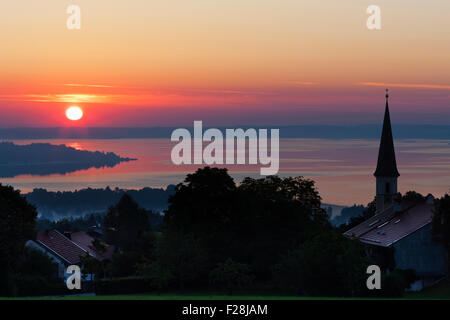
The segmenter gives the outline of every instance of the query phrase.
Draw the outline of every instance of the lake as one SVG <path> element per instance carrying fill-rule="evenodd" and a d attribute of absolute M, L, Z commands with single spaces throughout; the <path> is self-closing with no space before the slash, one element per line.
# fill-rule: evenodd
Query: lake
<path fill-rule="evenodd" d="M 17 144 L 27 144 L 35 142 L 44 142 L 54 144 L 64 144 L 81 150 L 113 152 L 124 157 L 137 158 L 137 161 L 123 162 L 112 168 L 92 168 L 63 175 L 57 174 L 42 176 L 23 175 L 12 178 L 4 178 L 0 179 L 3 184 L 8 184 L 28 193 L 34 188 L 45 188 L 52 191 L 73 190 L 89 187 L 102 188 L 106 186 L 124 188 L 163 187 L 183 181 L 186 174 L 195 171 L 201 165 L 189 165 L 175 166 L 170 159 L 171 148 L 177 143 L 164 139 L 122 139 L 100 140 L 95 139 L 73 140 L 49 139 L 51 140 L 13 140 Z M 372 200 L 375 192 L 375 179 L 373 175 L 377 159 L 379 140 L 360 140 L 346 139 L 342 140 L 320 139 L 280 139 L 280 176 L 303 176 L 314 180 L 324 202 L 342 205 L 366 204 Z M 409 190 L 413 190 L 426 194 L 431 193 L 438 197 L 450 190 L 450 145 L 448 140 L 395 140 L 398 169 L 401 175 L 399 179 L 399 191 L 403 193 Z M 227 167 L 234 180 L 238 182 L 247 176 L 259 178 L 260 165 L 245 166 L 241 165 L 232 165 Z"/>

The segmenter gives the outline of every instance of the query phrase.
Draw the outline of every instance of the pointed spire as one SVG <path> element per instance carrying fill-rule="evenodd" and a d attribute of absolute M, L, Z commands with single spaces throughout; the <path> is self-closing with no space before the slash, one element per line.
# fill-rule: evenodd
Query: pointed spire
<path fill-rule="evenodd" d="M 376 170 L 374 174 L 377 177 L 381 176 L 386 177 L 397 177 L 400 175 L 397 169 L 395 153 L 392 133 L 389 110 L 388 102 L 389 96 L 388 89 L 386 89 L 386 103 L 384 119 L 382 133 L 380 143 L 377 166 Z"/>

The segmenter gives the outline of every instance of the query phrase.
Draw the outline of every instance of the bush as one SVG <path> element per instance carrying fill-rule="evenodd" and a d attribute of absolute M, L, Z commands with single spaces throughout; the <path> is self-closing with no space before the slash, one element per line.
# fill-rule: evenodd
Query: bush
<path fill-rule="evenodd" d="M 273 267 L 273 277 L 274 285 L 284 292 L 302 295 L 325 296 L 358 296 L 364 291 L 366 272 L 366 267 L 372 263 L 360 243 L 346 238 L 338 232 L 325 232 L 304 243 L 297 249 L 290 252 L 282 257 L 279 263 Z"/>
<path fill-rule="evenodd" d="M 17 288 L 12 274 L 8 272 L 3 271 L 0 264 L 0 297 L 4 297 L 3 296 L 7 297 L 12 296 L 16 296 L 17 294 Z"/>
<path fill-rule="evenodd" d="M 250 268 L 247 264 L 244 264 L 235 262 L 229 257 L 225 262 L 217 264 L 219 265 L 210 272 L 210 280 L 212 283 L 222 285 L 226 289 L 228 294 L 231 295 L 234 289 L 240 289 L 244 286 L 248 285 L 252 282 L 253 278 Z"/>
<path fill-rule="evenodd" d="M 141 263 L 137 263 L 137 275 L 140 276 L 146 277 L 150 279 L 153 286 L 159 290 L 166 288 L 171 284 L 175 277 L 170 269 L 161 264 L 160 260 L 151 261 L 145 260 Z"/>
<path fill-rule="evenodd" d="M 416 279 L 415 275 L 413 270 L 395 270 L 387 273 L 383 273 L 381 280 L 381 290 L 373 290 L 369 295 L 373 296 L 382 297 L 401 297 L 404 293 Z"/>
<path fill-rule="evenodd" d="M 126 277 L 122 278 L 104 279 L 95 282 L 95 293 L 98 295 L 109 295 L 122 294 L 141 293 L 145 293 L 151 291 L 154 287 L 150 278 L 146 277 Z"/>
<path fill-rule="evenodd" d="M 36 249 L 28 247 L 25 247 L 21 255 L 17 258 L 17 262 L 15 267 L 14 272 L 4 274 L 3 276 L 6 277 L 6 285 L 0 286 L 0 295 L 13 296 L 46 296 L 62 294 L 69 294 L 69 293 L 63 280 L 56 277 L 57 267 L 48 256 Z"/>
<path fill-rule="evenodd" d="M 23 275 L 15 280 L 16 290 L 17 296 L 50 296 L 55 295 L 70 294 L 63 280 L 57 280 L 51 281 L 42 276 Z"/>

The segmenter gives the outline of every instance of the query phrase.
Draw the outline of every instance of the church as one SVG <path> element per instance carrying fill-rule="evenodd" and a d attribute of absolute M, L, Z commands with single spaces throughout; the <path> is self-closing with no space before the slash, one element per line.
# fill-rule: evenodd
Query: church
<path fill-rule="evenodd" d="M 443 245 L 433 240 L 432 233 L 432 221 L 434 202 L 433 196 L 429 194 L 423 202 L 400 200 L 397 194 L 397 182 L 400 175 L 397 166 L 389 110 L 389 96 L 386 89 L 386 102 L 384 119 L 379 149 L 377 165 L 374 175 L 376 179 L 376 211 L 375 215 L 344 233 L 348 238 L 355 238 L 367 245 L 368 250 L 378 263 L 389 269 L 412 269 L 418 280 L 411 286 L 410 290 L 420 290 L 425 287 L 432 285 L 444 277 L 447 269 L 446 252 Z"/>

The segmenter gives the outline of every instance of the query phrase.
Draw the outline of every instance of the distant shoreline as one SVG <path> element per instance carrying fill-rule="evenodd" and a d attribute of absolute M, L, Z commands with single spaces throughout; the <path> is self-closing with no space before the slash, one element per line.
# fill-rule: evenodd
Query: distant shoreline
<path fill-rule="evenodd" d="M 50 127 L 48 128 L 20 127 L 18 128 L 0 128 L 0 140 L 31 140 L 54 139 L 162 139 L 170 139 L 172 131 L 179 127 Z M 257 129 L 262 128 L 268 129 L 273 128 L 280 128 L 280 138 L 294 138 L 343 139 L 379 139 L 381 132 L 381 125 L 369 124 L 366 125 L 343 126 L 333 125 L 308 125 L 286 126 L 232 126 L 235 128 L 241 128 L 246 129 L 252 127 Z M 427 139 L 450 140 L 450 125 L 415 125 L 398 124 L 393 127 L 393 134 L 396 139 Z M 219 130 L 231 128 L 231 126 L 218 127 Z M 192 131 L 192 126 L 180 126 Z"/>
<path fill-rule="evenodd" d="M 42 176 L 53 174 L 65 174 L 85 169 L 96 168 L 113 167 L 122 162 L 134 161 L 134 158 L 122 157 L 112 152 L 78 150 L 69 146 L 61 145 L 55 145 L 47 143 L 34 143 L 26 145 L 18 145 L 11 142 L 0 142 L 0 178 L 11 178 L 20 175 L 26 174 Z"/>

